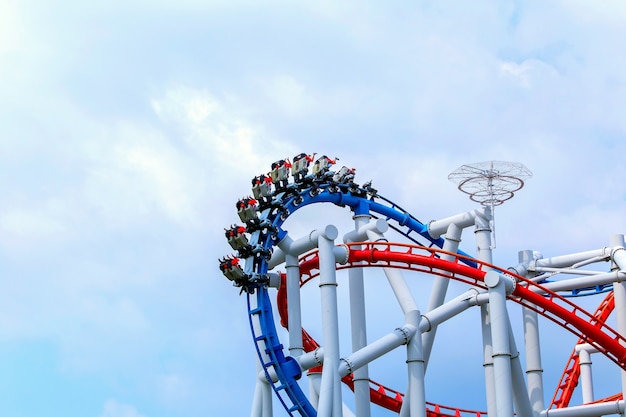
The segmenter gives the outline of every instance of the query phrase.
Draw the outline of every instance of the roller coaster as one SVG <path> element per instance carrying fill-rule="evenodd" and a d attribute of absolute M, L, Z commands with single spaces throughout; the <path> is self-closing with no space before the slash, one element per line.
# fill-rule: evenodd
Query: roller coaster
<path fill-rule="evenodd" d="M 235 203 L 240 223 L 225 229 L 225 236 L 234 253 L 219 260 L 220 271 L 246 299 L 251 337 L 258 357 L 258 375 L 251 408 L 251 417 L 273 417 L 276 401 L 289 416 L 322 417 L 392 415 L 415 417 L 464 416 L 505 416 L 544 417 L 594 416 L 625 413 L 623 394 L 626 384 L 626 254 L 623 234 L 610 235 L 606 247 L 547 257 L 529 249 L 518 252 L 518 263 L 505 269 L 492 264 L 493 207 L 489 205 L 424 224 L 373 188 L 371 181 L 360 185 L 355 181 L 355 170 L 344 166 L 334 171 L 338 159 L 304 154 L 272 163 L 270 172 L 252 178 L 252 194 Z M 427 401 L 427 371 L 438 327 L 468 310 L 480 310 L 481 344 L 485 410 Z M 539 323 L 543 319 L 572 333 L 577 339 L 551 400 L 547 402 L 542 365 Z M 401 321 L 392 323 L 389 331 L 370 341 L 368 337 L 366 278 L 373 274 L 384 276 L 402 312 Z M 298 237 L 291 237 L 284 224 L 300 209 L 320 204 L 348 209 L 353 222 L 337 244 L 339 228 L 320 218 L 325 224 Z M 608 398 L 594 398 L 591 355 L 606 356 L 623 382 Z M 369 367 L 385 356 L 403 350 L 404 381 L 394 381 L 404 388 L 391 388 L 370 378 Z M 317 339 L 302 326 L 310 309 L 303 308 L 302 294 L 310 282 L 318 282 Z M 523 312 L 524 349 L 518 351 L 508 309 L 513 304 L 520 305 Z M 414 281 L 431 283 L 427 307 L 421 310 L 415 296 Z M 470 255 L 459 248 L 464 229 L 474 229 L 475 255 Z M 578 301 L 595 295 L 603 300 L 594 312 L 585 311 Z M 350 313 L 349 344 L 338 311 L 347 304 Z M 581 390 L 582 403 L 573 405 L 574 391 Z M 348 302 L 339 301 L 340 295 L 348 293 Z M 609 319 L 616 321 L 615 330 L 608 325 Z M 589 269 L 593 265 L 601 265 L 598 271 Z M 450 288 L 463 290 L 450 295 Z"/>

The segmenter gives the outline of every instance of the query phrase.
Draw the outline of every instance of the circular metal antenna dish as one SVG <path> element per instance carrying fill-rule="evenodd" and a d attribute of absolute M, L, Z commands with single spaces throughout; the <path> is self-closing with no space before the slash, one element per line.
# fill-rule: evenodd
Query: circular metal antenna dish
<path fill-rule="evenodd" d="M 513 197 L 515 192 L 521 189 L 524 185 L 524 180 L 532 177 L 532 173 L 523 164 L 519 163 L 499 161 L 490 161 L 485 162 L 463 165 L 447 176 L 449 180 L 458 184 L 458 189 L 463 192 L 469 195 L 471 200 L 479 203 L 484 206 L 495 206 L 500 205 Z"/>

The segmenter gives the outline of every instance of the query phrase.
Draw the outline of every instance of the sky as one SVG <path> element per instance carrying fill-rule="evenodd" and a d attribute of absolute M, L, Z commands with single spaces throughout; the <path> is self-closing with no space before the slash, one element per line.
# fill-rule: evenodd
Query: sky
<path fill-rule="evenodd" d="M 224 238 L 224 228 L 238 222 L 234 202 L 250 193 L 250 178 L 268 171 L 272 162 L 304 152 L 340 157 L 340 164 L 356 168 L 356 182 L 372 181 L 379 192 L 425 222 L 477 208 L 446 176 L 463 164 L 493 160 L 523 163 L 534 175 L 512 200 L 497 208 L 494 262 L 503 267 L 516 265 L 518 250 L 533 249 L 550 256 L 607 246 L 611 235 L 626 233 L 626 117 L 625 3 L 615 0 L 485 1 L 245 1 L 180 0 L 74 1 L 0 0 L 0 399 L 0 416 L 143 417 L 249 415 L 256 373 L 245 299 L 219 272 L 217 259 L 232 252 Z M 467 335 L 461 321 L 451 321 L 433 355 L 458 357 L 459 363 L 441 363 L 436 375 L 449 375 L 428 385 L 427 399 L 461 407 L 484 409 L 480 363 L 464 355 Z M 552 393 L 576 338 L 566 333 L 545 345 L 546 397 Z M 285 227 L 295 237 L 330 223 L 350 222 L 350 212 L 323 208 L 292 216 Z M 473 254 L 475 242 L 468 231 L 460 247 Z M 618 390 L 615 384 L 597 389 L 610 395 Z M 372 316 L 380 309 L 384 302 L 371 302 Z M 546 323 L 549 334 L 561 330 Z M 393 379 L 378 381 L 395 387 Z M 304 321 L 315 323 L 313 312 Z"/>

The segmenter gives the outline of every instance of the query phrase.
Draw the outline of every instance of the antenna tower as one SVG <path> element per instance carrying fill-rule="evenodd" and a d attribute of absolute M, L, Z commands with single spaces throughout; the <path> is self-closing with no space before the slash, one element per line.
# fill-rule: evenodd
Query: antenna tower
<path fill-rule="evenodd" d="M 515 192 L 521 189 L 525 185 L 524 180 L 532 177 L 532 172 L 521 163 L 498 161 L 489 161 L 463 165 L 448 175 L 448 179 L 458 185 L 458 189 L 464 193 L 468 194 L 471 200 L 491 208 L 491 224 L 493 245 L 495 249 L 495 220 L 494 207 L 502 204 L 513 197 Z"/>

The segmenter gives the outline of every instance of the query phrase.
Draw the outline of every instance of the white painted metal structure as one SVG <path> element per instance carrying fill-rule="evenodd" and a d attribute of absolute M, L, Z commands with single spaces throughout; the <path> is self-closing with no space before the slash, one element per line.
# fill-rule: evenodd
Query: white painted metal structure
<path fill-rule="evenodd" d="M 546 258 L 532 250 L 520 250 L 517 264 L 505 269 L 492 265 L 492 225 L 493 204 L 424 224 L 378 194 L 370 185 L 358 186 L 352 177 L 342 181 L 329 167 L 333 164 L 325 160 L 325 170 L 309 175 L 300 169 L 292 184 L 280 171 L 273 174 L 275 190 L 256 201 L 243 200 L 236 205 L 249 237 L 244 244 L 230 244 L 239 253 L 223 259 L 219 268 L 247 296 L 251 329 L 259 360 L 251 417 L 282 415 L 367 417 L 396 414 L 405 417 L 486 415 L 493 417 L 595 416 L 624 413 L 623 393 L 626 388 L 626 254 L 623 234 L 611 236 L 606 247 Z M 459 404 L 434 404 L 427 401 L 429 363 L 437 350 L 436 331 L 456 316 L 473 309 L 479 310 L 484 374 L 485 411 L 468 411 Z M 551 401 L 546 399 L 539 322 L 543 320 L 568 330 L 579 338 L 570 363 Z M 322 202 L 351 208 L 353 224 L 340 234 L 339 227 L 319 219 L 323 227 L 294 237 L 282 228 L 283 222 L 300 207 Z M 384 276 L 402 314 L 403 321 L 392 323 L 386 333 L 372 337 L 369 333 L 367 286 L 369 274 Z M 592 355 L 609 358 L 623 382 L 612 397 L 596 398 L 594 394 Z M 373 381 L 370 368 L 383 358 L 397 354 L 399 349 L 405 350 L 398 368 L 404 368 L 405 381 L 393 381 L 401 387 L 397 391 Z M 519 303 L 523 312 L 523 349 L 519 352 L 509 309 Z M 611 295 L 611 299 L 594 313 L 588 313 L 572 301 L 589 299 L 594 294 Z M 415 275 L 430 277 L 430 290 L 423 306 L 411 281 Z M 459 251 L 462 233 L 466 228 L 474 232 L 476 254 L 471 256 Z M 314 279 L 318 283 L 316 311 L 303 300 L 303 286 Z M 303 329 L 303 320 L 315 313 L 320 344 Z M 278 340 L 279 333 L 272 327 L 274 313 L 286 324 L 286 349 Z M 580 384 L 582 403 L 573 406 L 572 391 Z M 616 331 L 607 325 L 606 318 L 614 308 Z M 350 317 L 347 324 L 339 311 L 346 305 Z M 354 392 L 347 398 L 341 382 Z M 456 281 L 453 289 L 459 293 L 451 294 L 450 281 Z M 237 237 L 227 232 L 229 243 Z M 400 236 L 405 242 L 392 242 Z M 587 268 L 598 264 L 597 271 Z"/>

